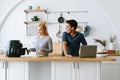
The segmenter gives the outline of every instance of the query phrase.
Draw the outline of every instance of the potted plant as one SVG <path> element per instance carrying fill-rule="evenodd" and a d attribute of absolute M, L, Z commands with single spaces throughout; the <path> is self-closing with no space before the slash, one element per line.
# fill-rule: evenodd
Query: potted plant
<path fill-rule="evenodd" d="M 30 19 L 33 21 L 39 21 L 39 20 L 38 16 L 32 16 L 34 17 Z"/>

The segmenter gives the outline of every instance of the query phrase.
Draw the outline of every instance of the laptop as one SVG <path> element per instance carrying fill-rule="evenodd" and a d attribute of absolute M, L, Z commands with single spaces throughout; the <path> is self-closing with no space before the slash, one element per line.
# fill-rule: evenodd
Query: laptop
<path fill-rule="evenodd" d="M 97 45 L 82 45 L 80 48 L 80 52 L 79 57 L 82 58 L 92 58 L 96 57 L 97 49 Z"/>

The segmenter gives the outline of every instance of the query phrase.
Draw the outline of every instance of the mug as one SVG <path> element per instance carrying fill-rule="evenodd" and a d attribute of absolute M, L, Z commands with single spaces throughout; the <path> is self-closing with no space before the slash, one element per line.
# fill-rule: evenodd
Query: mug
<path fill-rule="evenodd" d="M 31 10 L 32 10 L 32 6 L 28 6 L 28 9 Z"/>

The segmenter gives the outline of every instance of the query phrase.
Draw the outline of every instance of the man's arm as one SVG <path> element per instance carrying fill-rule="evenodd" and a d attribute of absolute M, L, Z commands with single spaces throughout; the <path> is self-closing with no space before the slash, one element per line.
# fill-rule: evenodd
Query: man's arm
<path fill-rule="evenodd" d="M 65 31 L 62 36 L 62 44 L 63 50 L 65 57 L 71 57 L 73 56 L 69 55 L 67 45 L 67 33 Z"/>
<path fill-rule="evenodd" d="M 63 50 L 66 58 L 67 56 L 68 58 L 73 56 L 68 54 L 67 43 L 68 42 L 64 41 L 62 42 L 63 48 Z"/>
<path fill-rule="evenodd" d="M 87 43 L 85 37 L 84 38 L 83 34 L 81 34 L 81 39 L 82 45 L 87 45 Z"/>
<path fill-rule="evenodd" d="M 64 54 L 67 55 L 68 55 L 67 43 L 68 42 L 64 41 L 62 42 Z"/>

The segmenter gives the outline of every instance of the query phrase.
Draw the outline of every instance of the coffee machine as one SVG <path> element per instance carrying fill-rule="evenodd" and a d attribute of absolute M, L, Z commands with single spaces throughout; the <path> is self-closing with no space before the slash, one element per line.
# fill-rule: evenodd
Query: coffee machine
<path fill-rule="evenodd" d="M 28 52 L 27 48 L 21 48 L 23 47 L 22 43 L 18 40 L 10 40 L 7 45 L 6 54 L 6 56 L 11 57 L 20 57 L 21 55 L 25 55 L 26 50 Z"/>

